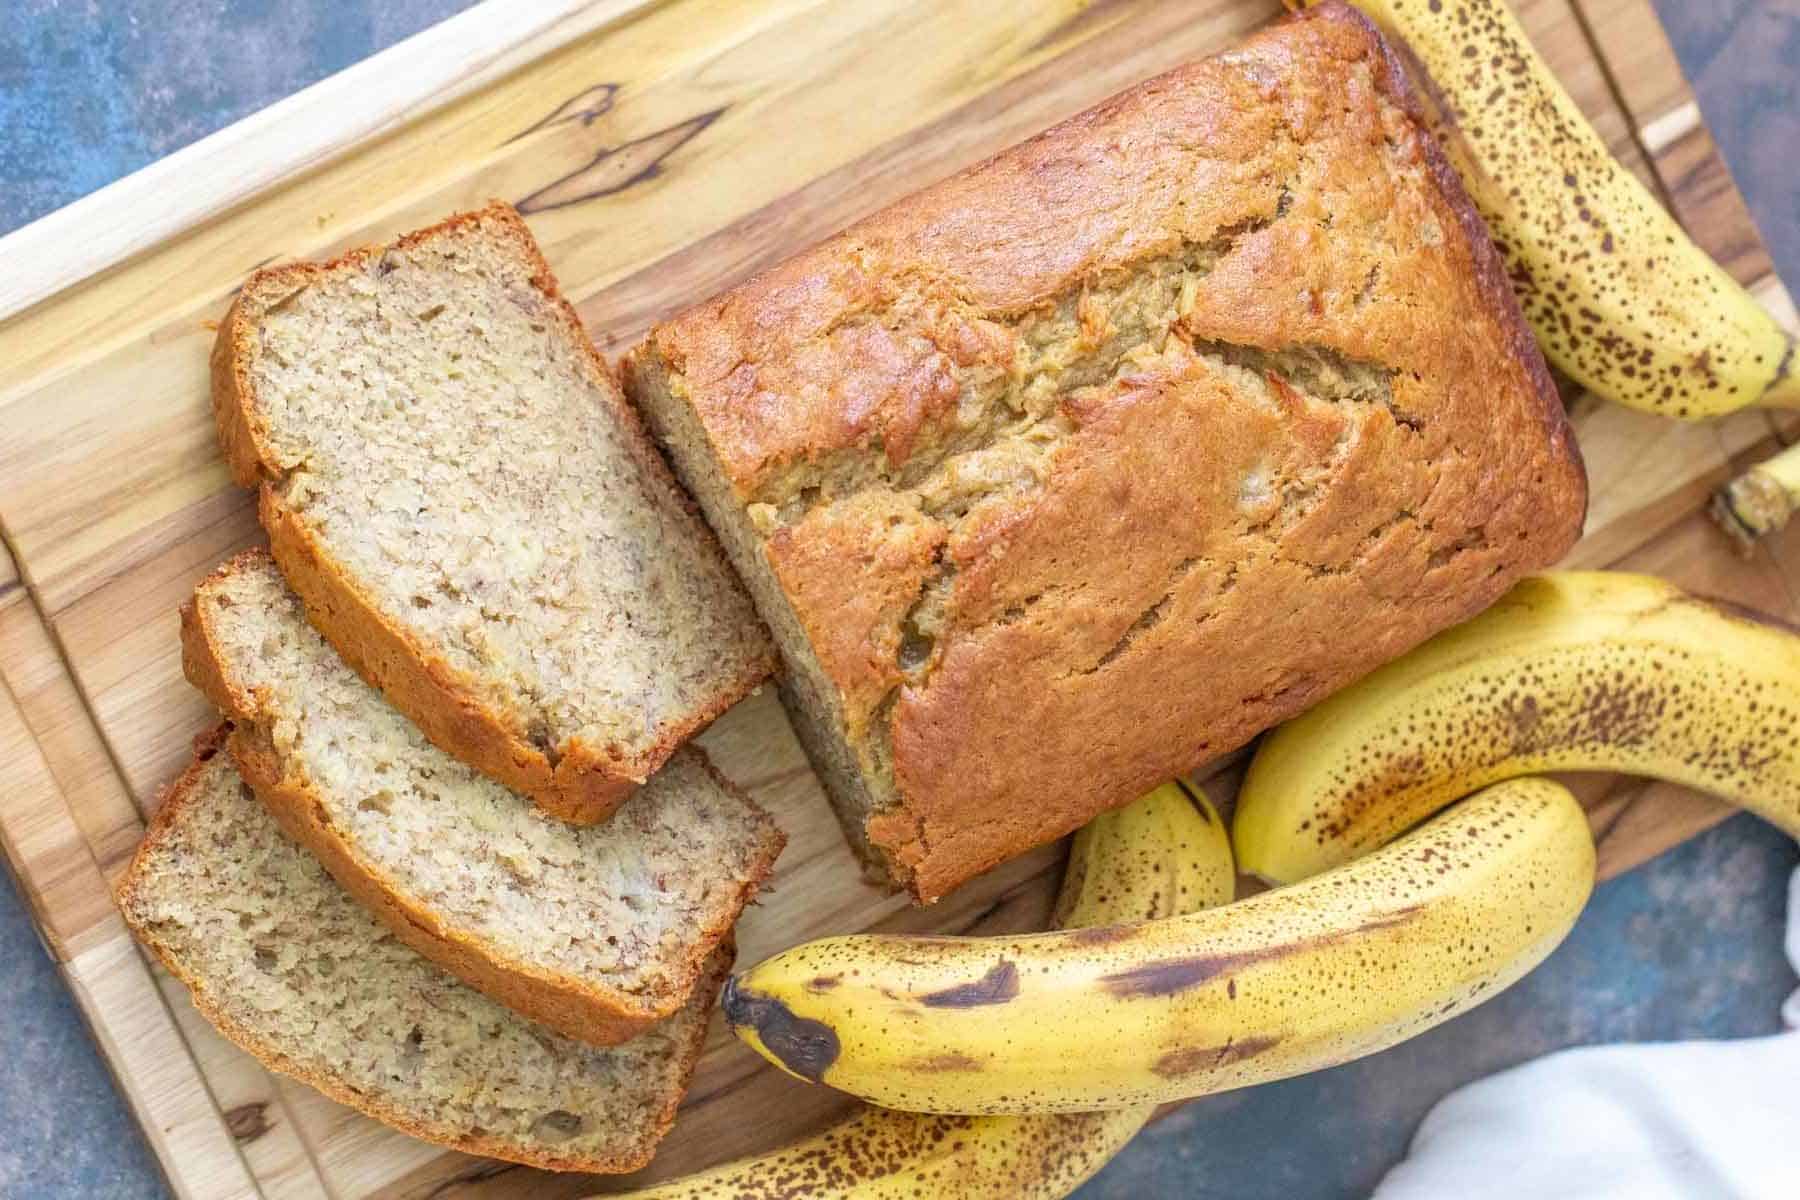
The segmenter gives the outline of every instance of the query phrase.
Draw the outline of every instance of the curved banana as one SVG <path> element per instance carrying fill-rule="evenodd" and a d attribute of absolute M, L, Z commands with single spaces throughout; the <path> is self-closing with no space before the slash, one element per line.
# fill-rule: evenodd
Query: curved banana
<path fill-rule="evenodd" d="M 1800 406 L 1800 372 L 1792 336 L 1686 235 L 1653 194 L 1615 158 L 1535 50 L 1505 0 L 1355 0 L 1376 24 L 1408 44 L 1439 90 L 1431 124 L 1494 236 L 1523 309 L 1549 359 L 1594 394 L 1629 406 L 1673 417 L 1702 419 L 1752 405 Z M 1290 0 L 1290 6 L 1310 7 L 1319 0 Z"/>
<path fill-rule="evenodd" d="M 1107 1112 L 1014 1117 L 929 1115 L 865 1108 L 826 1131 L 780 1149 L 632 1194 L 640 1200 L 741 1200 L 802 1196 L 823 1200 L 913 1200 L 925 1196 L 959 1200 L 1057 1200 L 1075 1189 L 1129 1142 L 1155 1110 L 1147 1105 Z M 1101 815 L 1077 833 L 1057 906 L 1058 925 L 1080 927 L 1181 914 L 1230 902 L 1236 876 L 1223 824 L 1204 797 L 1168 783 L 1126 807 Z"/>
<path fill-rule="evenodd" d="M 1085 931 L 1002 938 L 840 937 L 807 944 L 760 963 L 729 982 L 723 1004 L 727 1019 L 747 1042 L 790 1072 L 891 1108 L 964 1113 L 1081 1111 L 1176 1100 L 1299 1074 L 1356 1058 L 1401 1041 L 1499 992 L 1548 954 L 1574 922 L 1593 885 L 1595 852 L 1583 811 L 1566 789 L 1545 780 L 1519 780 L 1473 797 L 1394 845 L 1317 879 L 1188 916 Z"/>
<path fill-rule="evenodd" d="M 1666 779 L 1721 795 L 1800 835 L 1800 634 L 1748 610 L 1694 597 L 1656 578 L 1622 573 L 1569 571 L 1527 577 L 1485 613 L 1428 641 L 1273 732 L 1258 749 L 1239 795 L 1233 835 L 1241 869 L 1280 883 L 1308 878 L 1378 846 L 1456 798 L 1498 780 L 1552 770 L 1609 769 Z"/>

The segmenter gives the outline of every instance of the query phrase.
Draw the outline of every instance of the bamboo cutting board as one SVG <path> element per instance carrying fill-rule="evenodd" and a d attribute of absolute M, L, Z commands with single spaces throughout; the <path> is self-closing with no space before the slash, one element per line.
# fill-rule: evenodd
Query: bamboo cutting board
<path fill-rule="evenodd" d="M 10 276 L 0 306 L 48 295 L 0 327 L 0 837 L 41 929 L 178 1193 L 190 1196 L 577 1196 L 608 1185 L 444 1153 L 379 1126 L 265 1070 L 209 1031 L 173 984 L 136 952 L 105 890 L 136 844 L 144 816 L 214 715 L 180 679 L 175 608 L 198 577 L 258 535 L 248 498 L 231 486 L 214 444 L 205 373 L 213 323 L 250 267 L 389 236 L 498 195 L 519 204 L 601 347 L 616 354 L 658 317 L 734 282 L 861 215 L 1164 68 L 1216 50 L 1277 13 L 1275 0 L 662 0 L 557 0 L 528 20 L 494 0 L 195 148 L 197 152 L 0 242 Z M 1800 431 L 1757 411 L 1705 426 L 1684 426 L 1571 398 L 1594 489 L 1588 530 L 1573 562 L 1639 568 L 1795 618 L 1800 534 L 1737 560 L 1697 513 L 1706 492 L 1732 469 Z M 1700 241 L 1788 321 L 1794 314 L 1646 0 L 1522 0 L 1528 30 L 1616 152 L 1655 186 Z M 703 739 L 721 767 L 774 812 L 791 836 L 771 890 L 740 926 L 745 961 L 815 935 L 861 929 L 1000 930 L 1041 926 L 1061 865 L 1057 847 L 1012 862 L 922 913 L 864 883 L 773 697 L 762 693 L 727 714 Z M 782 1077 L 715 1028 L 685 1111 L 647 1177 L 664 1177 L 777 1143 L 839 1111 L 836 1095 Z M 1721 818 L 1720 806 L 1677 788 L 1597 776 L 1584 780 L 1607 874 L 1625 870 Z M 1209 785 L 1228 798 L 1229 771 Z"/>

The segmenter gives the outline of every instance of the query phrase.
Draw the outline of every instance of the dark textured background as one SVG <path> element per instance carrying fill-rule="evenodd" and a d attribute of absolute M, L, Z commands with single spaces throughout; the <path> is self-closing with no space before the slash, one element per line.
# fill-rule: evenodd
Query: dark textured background
<path fill-rule="evenodd" d="M 1424 1109 L 1457 1084 L 1556 1048 L 1596 1042 L 1755 1035 L 1774 1031 L 1778 1004 L 1795 982 L 1780 953 L 1785 879 L 1798 857 L 1788 838 L 1741 816 L 1632 874 L 1602 886 L 1570 939 L 1535 974 L 1481 1009 L 1389 1052 L 1329 1072 L 1200 1101 L 1159 1122 L 1081 1193 L 1083 1200 L 1133 1200 L 1169 1196 L 1328 1200 L 1362 1195 L 1401 1154 Z M 468 5 L 457 0 L 5 0 L 0 3 L 0 233 L 18 226 Z M 0 1197 L 163 1197 L 157 1166 L 121 1101 L 14 893 L 0 893 Z M 1658 0 L 1657 6 L 1785 279 L 1800 287 L 1800 83 L 1800 0 Z"/>

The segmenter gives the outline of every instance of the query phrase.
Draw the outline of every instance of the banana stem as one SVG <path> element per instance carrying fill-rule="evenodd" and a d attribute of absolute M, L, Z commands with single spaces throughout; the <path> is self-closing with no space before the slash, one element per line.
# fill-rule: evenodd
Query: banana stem
<path fill-rule="evenodd" d="M 1800 346 L 1790 337 L 1787 353 L 1776 379 L 1768 387 L 1758 401 L 1760 407 L 1794 409 L 1800 408 Z"/>
<path fill-rule="evenodd" d="M 1781 529 L 1800 506 L 1800 443 L 1750 468 L 1732 479 L 1714 495 L 1710 510 L 1716 522 L 1746 552 L 1753 548 L 1757 539 Z"/>

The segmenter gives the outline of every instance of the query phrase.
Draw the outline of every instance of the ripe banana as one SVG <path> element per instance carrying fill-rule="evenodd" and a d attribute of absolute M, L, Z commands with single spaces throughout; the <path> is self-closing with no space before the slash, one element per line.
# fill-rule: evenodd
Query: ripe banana
<path fill-rule="evenodd" d="M 1456 798 L 1499 780 L 1550 770 L 1609 769 L 1657 777 L 1719 794 L 1800 835 L 1800 635 L 1751 611 L 1694 597 L 1656 578 L 1622 573 L 1570 571 L 1527 577 L 1485 613 L 1426 642 L 1273 732 L 1258 749 L 1239 795 L 1233 835 L 1241 869 L 1280 883 L 1306 879 L 1376 847 Z"/>
<path fill-rule="evenodd" d="M 1594 848 L 1583 812 L 1567 789 L 1545 780 L 1518 780 L 1473 797 L 1397 843 L 1318 879 L 1187 916 L 1098 929 L 1007 938 L 843 937 L 812 942 L 762 962 L 729 982 L 723 1004 L 727 1020 L 751 1046 L 789 1071 L 885 1106 L 916 1111 L 978 1113 L 1084 1111 L 1182 1099 L 1320 1069 L 1391 1046 L 1499 992 L 1548 954 L 1574 922 L 1594 882 Z"/>
<path fill-rule="evenodd" d="M 1701 420 L 1749 405 L 1800 406 L 1800 370 L 1793 339 L 1748 293 L 1692 242 L 1647 188 L 1616 159 L 1533 48 L 1505 0 L 1356 0 L 1356 6 L 1411 47 L 1437 88 L 1431 124 L 1502 252 L 1515 293 L 1549 360 L 1595 394 L 1625 405 L 1669 416 Z M 1312 7 L 1319 0 L 1289 0 L 1290 7 Z"/>
<path fill-rule="evenodd" d="M 1746 552 L 1753 548 L 1755 540 L 1782 529 L 1800 506 L 1800 444 L 1787 448 L 1736 476 L 1715 494 L 1710 510 L 1715 520 Z"/>
<path fill-rule="evenodd" d="M 1075 1189 L 1129 1142 L 1153 1113 L 1155 1106 L 1143 1105 L 1110 1112 L 1027 1116 L 941 1116 L 866 1108 L 824 1132 L 761 1156 L 746 1159 L 630 1195 L 646 1200 L 749 1200 L 760 1197 L 804 1196 L 820 1200 L 915 1200 L 925 1196 L 961 1200 L 1057 1200 Z M 1167 783 L 1125 808 L 1100 815 L 1076 835 L 1057 908 L 1058 925 L 1080 927 L 1182 914 L 1231 901 L 1236 879 L 1224 826 L 1204 797 Z"/>

